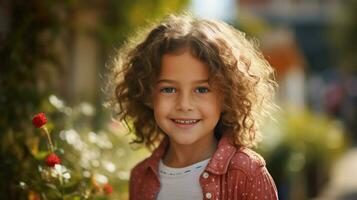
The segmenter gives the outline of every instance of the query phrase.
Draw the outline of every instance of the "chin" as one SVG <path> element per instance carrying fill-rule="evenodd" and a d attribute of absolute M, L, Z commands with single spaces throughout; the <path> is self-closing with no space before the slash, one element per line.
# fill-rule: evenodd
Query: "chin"
<path fill-rule="evenodd" d="M 169 135 L 170 140 L 177 144 L 182 145 L 190 145 L 195 143 L 197 141 L 193 138 L 184 138 L 170 137 Z"/>

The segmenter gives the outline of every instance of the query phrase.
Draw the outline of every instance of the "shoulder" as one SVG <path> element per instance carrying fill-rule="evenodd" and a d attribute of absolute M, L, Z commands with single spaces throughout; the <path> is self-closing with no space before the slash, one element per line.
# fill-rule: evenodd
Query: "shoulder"
<path fill-rule="evenodd" d="M 129 182 L 129 191 L 130 197 L 132 197 L 136 196 L 140 187 L 144 182 L 143 181 L 145 172 L 147 168 L 147 166 L 148 158 L 144 160 L 135 165 L 132 169 L 130 173 Z"/>
<path fill-rule="evenodd" d="M 157 173 L 159 162 L 161 158 L 164 154 L 166 150 L 166 146 L 168 145 L 168 140 L 169 139 L 165 138 L 156 149 L 152 152 L 150 156 L 145 159 L 134 166 L 131 171 L 130 177 L 133 178 L 139 177 L 142 176 L 150 169 L 156 173 Z"/>
<path fill-rule="evenodd" d="M 232 170 L 240 170 L 244 172 L 245 174 L 249 175 L 253 175 L 257 173 L 260 169 L 264 168 L 266 164 L 264 158 L 256 152 L 254 150 L 247 148 L 238 148 L 237 150 L 230 161 L 229 165 L 229 169 Z"/>
<path fill-rule="evenodd" d="M 150 158 L 147 158 L 141 161 L 133 167 L 130 174 L 130 178 L 131 180 L 136 179 L 141 175 L 145 172 L 144 171 L 148 168 L 148 163 Z"/>

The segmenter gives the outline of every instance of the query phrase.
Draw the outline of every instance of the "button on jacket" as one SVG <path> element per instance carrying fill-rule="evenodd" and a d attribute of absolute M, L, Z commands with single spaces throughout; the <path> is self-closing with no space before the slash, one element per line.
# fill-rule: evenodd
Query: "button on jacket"
<path fill-rule="evenodd" d="M 267 170 L 264 159 L 254 151 L 247 148 L 237 148 L 230 143 L 228 135 L 224 134 L 220 140 L 216 151 L 209 162 L 203 173 L 201 174 L 199 182 L 202 189 L 204 199 L 225 200 L 274 200 L 278 199 L 276 186 L 271 176 Z M 165 138 L 161 143 L 157 149 L 155 149 L 151 156 L 135 166 L 131 172 L 129 187 L 129 200 L 154 200 L 160 191 L 159 172 L 159 162 L 165 152 L 168 142 L 168 138 Z"/>

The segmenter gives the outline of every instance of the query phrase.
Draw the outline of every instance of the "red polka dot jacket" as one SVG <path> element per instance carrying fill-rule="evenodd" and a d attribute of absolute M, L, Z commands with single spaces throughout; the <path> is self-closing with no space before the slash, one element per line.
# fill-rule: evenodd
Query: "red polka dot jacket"
<path fill-rule="evenodd" d="M 199 181 L 202 189 L 204 199 L 225 200 L 274 200 L 278 199 L 276 186 L 265 165 L 264 159 L 254 151 L 247 148 L 237 148 L 230 143 L 228 135 L 224 134 L 220 140 L 216 151 L 213 155 L 207 166 L 201 176 Z M 153 153 L 150 157 L 141 162 L 131 170 L 129 189 L 129 200 L 154 200 L 159 192 L 160 188 L 159 175 L 159 161 L 164 154 L 169 140 L 165 139 Z"/>

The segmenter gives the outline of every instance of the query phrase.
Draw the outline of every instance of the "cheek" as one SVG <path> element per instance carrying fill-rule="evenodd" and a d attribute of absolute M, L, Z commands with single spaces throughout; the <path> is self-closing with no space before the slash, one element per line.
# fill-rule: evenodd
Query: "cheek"
<path fill-rule="evenodd" d="M 208 117 L 208 116 L 212 118 L 219 118 L 219 117 L 221 113 L 221 106 L 219 102 L 216 98 L 211 98 L 207 99 L 200 104 L 201 110 L 202 113 Z"/>
<path fill-rule="evenodd" d="M 164 115 L 168 113 L 169 113 L 171 106 L 172 108 L 171 102 L 172 101 L 167 98 L 163 97 L 155 97 L 153 101 L 153 108 L 155 115 L 159 116 Z"/>

